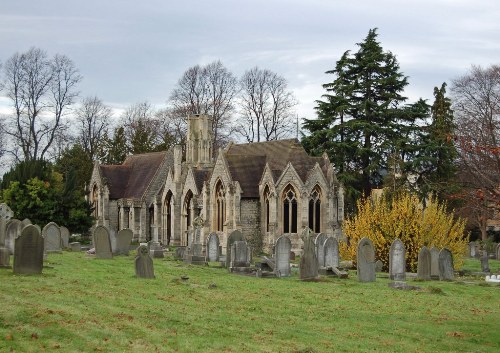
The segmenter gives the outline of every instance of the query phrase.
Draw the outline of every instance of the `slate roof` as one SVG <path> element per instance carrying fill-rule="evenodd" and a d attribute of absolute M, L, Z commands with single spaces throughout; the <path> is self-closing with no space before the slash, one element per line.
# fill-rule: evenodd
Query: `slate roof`
<path fill-rule="evenodd" d="M 262 176 L 265 165 L 268 163 L 272 171 L 275 182 L 290 161 L 304 183 L 309 173 L 317 162 L 322 168 L 324 173 L 326 174 L 324 158 L 318 157 L 313 157 L 309 156 L 300 143 L 295 139 L 284 140 L 242 144 L 234 144 L 229 147 L 225 154 L 233 180 L 239 181 L 244 193 L 241 197 L 259 197 L 258 185 Z"/>
<path fill-rule="evenodd" d="M 155 152 L 128 156 L 122 165 L 99 165 L 102 176 L 106 179 L 110 193 L 110 199 L 130 198 L 139 199 L 143 196 L 153 178 L 165 157 L 166 151 L 162 152 Z"/>

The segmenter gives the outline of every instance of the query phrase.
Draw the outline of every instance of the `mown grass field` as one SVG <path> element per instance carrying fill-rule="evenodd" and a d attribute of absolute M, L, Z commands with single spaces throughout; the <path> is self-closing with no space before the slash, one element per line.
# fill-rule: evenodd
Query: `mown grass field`
<path fill-rule="evenodd" d="M 330 278 L 317 282 L 300 282 L 296 275 L 288 279 L 256 278 L 230 274 L 224 269 L 213 267 L 194 267 L 168 259 L 154 259 L 156 279 L 148 280 L 134 278 L 134 256 L 116 257 L 112 260 L 97 260 L 83 253 L 50 254 L 42 276 L 15 276 L 10 269 L 0 269 L 0 352 L 434 352 L 500 352 L 500 285 L 487 285 L 480 278 L 465 277 L 451 283 L 407 281 L 412 285 L 421 286 L 422 291 L 405 291 L 388 288 L 388 278 L 378 278 L 376 283 L 358 283 L 353 270 L 347 280 Z M 465 269 L 476 270 L 480 267 L 478 260 L 467 260 Z M 491 261 L 490 266 L 495 272 L 500 270 L 500 261 Z M 189 279 L 180 279 L 185 274 Z"/>

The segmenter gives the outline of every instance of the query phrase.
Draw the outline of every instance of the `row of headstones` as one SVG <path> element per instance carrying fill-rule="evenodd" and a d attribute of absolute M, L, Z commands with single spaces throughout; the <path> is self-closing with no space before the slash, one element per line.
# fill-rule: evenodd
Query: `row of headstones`
<path fill-rule="evenodd" d="M 42 230 L 38 225 L 34 225 L 41 233 L 45 239 L 45 252 L 57 252 L 69 247 L 69 243 L 70 231 L 65 227 L 59 227 L 55 222 L 49 222 Z M 30 220 L 26 219 L 22 221 L 15 219 L 11 219 L 6 223 L 3 239 L 0 239 L 0 246 L 5 246 L 11 255 L 15 253 L 15 239 L 20 236 L 23 229 L 28 225 L 32 224 Z"/>
<path fill-rule="evenodd" d="M 128 255 L 133 237 L 133 233 L 131 229 L 123 229 L 112 235 L 111 231 L 106 226 L 95 226 L 92 237 L 96 258 L 101 259 L 111 259 L 115 255 Z"/>
<path fill-rule="evenodd" d="M 481 245 L 477 242 L 471 242 L 468 244 L 469 256 L 469 257 L 476 258 L 480 258 L 482 254 L 485 255 L 488 259 L 488 253 L 486 252 L 481 252 Z M 496 260 L 500 260 L 500 243 L 496 244 L 494 244 L 494 257 Z"/>
<path fill-rule="evenodd" d="M 450 249 L 444 248 L 440 251 L 434 247 L 429 250 L 426 246 L 423 246 L 419 253 L 417 267 L 417 278 L 424 280 L 438 279 L 441 280 L 454 280 L 453 258 Z M 367 238 L 362 238 L 358 244 L 357 255 L 357 266 L 358 280 L 361 282 L 370 282 L 375 281 L 375 252 L 373 242 Z M 391 245 L 389 255 L 389 275 L 392 280 L 403 281 L 406 279 L 406 251 L 403 242 L 399 239 L 395 239 Z"/>

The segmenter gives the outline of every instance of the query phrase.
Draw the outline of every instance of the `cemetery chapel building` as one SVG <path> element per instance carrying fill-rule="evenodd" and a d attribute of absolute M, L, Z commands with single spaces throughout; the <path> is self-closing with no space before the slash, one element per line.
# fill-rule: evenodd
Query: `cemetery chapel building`
<path fill-rule="evenodd" d="M 95 164 L 89 186 L 90 200 L 93 205 L 96 224 L 105 226 L 115 231 L 126 228 L 132 229 L 135 241 L 147 241 L 157 237 L 163 245 L 185 246 L 191 243 L 193 220 L 198 216 L 202 218 L 201 241 L 205 243 L 210 233 L 216 232 L 224 248 L 229 233 L 240 229 L 247 240 L 261 239 L 265 250 L 270 251 L 277 238 L 284 234 L 290 236 L 293 251 L 300 251 L 302 244 L 300 237 L 301 229 L 307 226 L 315 232 L 339 237 L 344 211 L 343 189 L 336 178 L 334 169 L 326 154 L 321 157 L 310 157 L 296 139 L 240 144 L 231 143 L 213 158 L 212 119 L 205 115 L 189 116 L 185 158 L 181 146 L 176 146 L 170 150 L 129 156 L 121 165 L 107 165 Z"/>

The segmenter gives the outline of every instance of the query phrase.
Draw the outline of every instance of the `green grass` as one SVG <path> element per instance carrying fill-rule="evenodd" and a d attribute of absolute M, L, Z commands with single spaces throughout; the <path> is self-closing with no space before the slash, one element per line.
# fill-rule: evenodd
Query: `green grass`
<path fill-rule="evenodd" d="M 388 288 L 389 279 L 380 278 L 374 283 L 358 283 L 352 270 L 348 280 L 330 278 L 315 282 L 300 282 L 296 274 L 288 279 L 258 278 L 228 274 L 226 270 L 214 267 L 195 267 L 167 259 L 154 259 L 156 280 L 134 278 L 134 257 L 117 257 L 112 260 L 96 260 L 82 253 L 51 254 L 41 276 L 15 276 L 10 269 L 0 269 L 0 352 L 273 352 L 498 352 L 500 348 L 500 285 L 484 285 L 484 279 L 468 277 L 452 282 L 420 282 L 409 280 L 409 284 L 421 287 L 423 291 L 405 291 Z M 476 266 L 477 260 L 466 260 L 466 268 Z M 492 269 L 500 269 L 500 261 L 490 261 Z M 188 280 L 181 280 L 182 275 L 190 276 Z"/>

